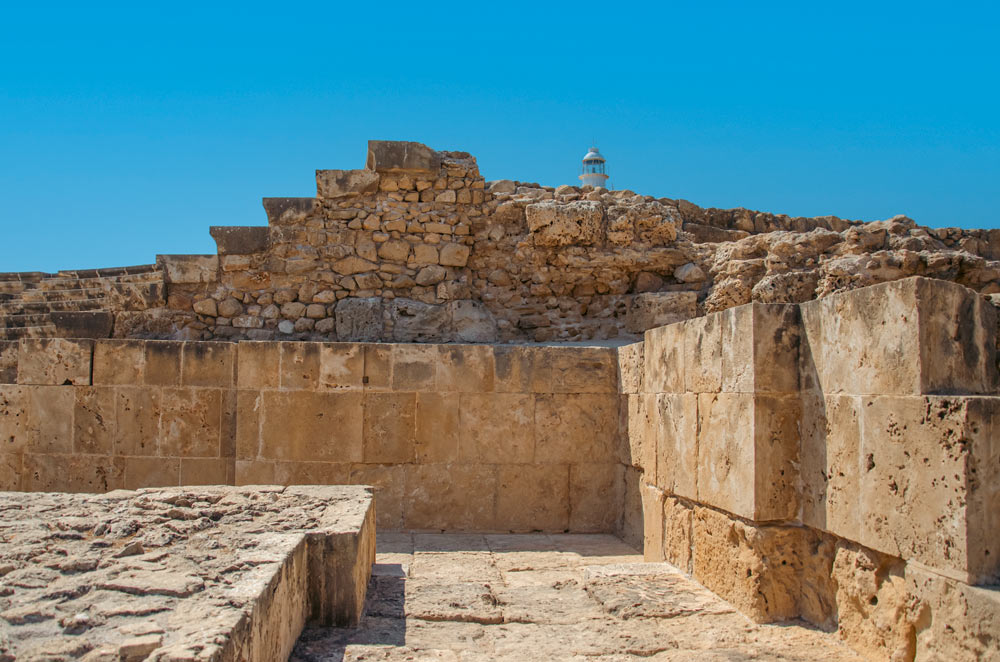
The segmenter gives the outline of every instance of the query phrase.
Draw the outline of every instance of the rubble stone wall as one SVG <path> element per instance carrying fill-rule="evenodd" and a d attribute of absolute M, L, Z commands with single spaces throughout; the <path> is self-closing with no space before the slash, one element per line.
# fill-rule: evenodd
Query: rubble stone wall
<path fill-rule="evenodd" d="M 619 460 L 618 381 L 614 348 L 518 346 L 100 340 L 21 340 L 15 384 L 0 386 L 0 489 L 101 492 L 121 488 L 206 484 L 374 484 L 379 526 L 391 528 L 469 530 L 611 532 L 620 512 L 622 465 Z"/>
<path fill-rule="evenodd" d="M 751 304 L 646 332 L 644 342 L 620 348 L 619 357 L 627 407 L 628 465 L 621 534 L 628 540 L 642 540 L 647 560 L 666 560 L 685 570 L 756 620 L 767 622 L 800 618 L 839 632 L 849 644 L 876 660 L 986 659 L 1000 649 L 1000 590 L 1000 441 L 993 424 L 1000 412 L 995 351 L 996 312 L 986 299 L 959 285 L 917 277 L 799 304 Z"/>

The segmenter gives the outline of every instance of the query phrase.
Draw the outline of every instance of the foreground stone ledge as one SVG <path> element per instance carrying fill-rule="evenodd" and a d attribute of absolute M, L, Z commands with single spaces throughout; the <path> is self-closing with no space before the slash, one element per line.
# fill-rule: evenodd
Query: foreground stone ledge
<path fill-rule="evenodd" d="M 32 494 L 0 493 L 0 651 L 0 660 L 159 660 L 286 660 L 304 624 L 353 625 L 359 620 L 374 556 L 374 512 L 370 488 L 359 486 L 246 486 L 121 490 L 102 495 Z"/>

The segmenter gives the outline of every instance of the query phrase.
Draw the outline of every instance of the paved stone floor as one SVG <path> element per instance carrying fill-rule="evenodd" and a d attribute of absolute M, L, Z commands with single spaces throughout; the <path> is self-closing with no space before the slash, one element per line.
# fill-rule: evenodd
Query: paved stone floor
<path fill-rule="evenodd" d="M 355 629 L 308 628 L 302 635 L 290 660 L 297 662 L 434 660 L 448 662 L 479 662 L 489 660 L 572 660 L 592 662 L 661 661 L 734 662 L 748 660 L 858 662 L 862 659 L 831 635 L 801 626 L 763 626 L 753 624 L 718 597 L 666 564 L 642 564 L 641 555 L 614 537 L 602 535 L 518 535 L 414 534 L 404 532 L 379 534 L 377 560 L 361 625 Z"/>

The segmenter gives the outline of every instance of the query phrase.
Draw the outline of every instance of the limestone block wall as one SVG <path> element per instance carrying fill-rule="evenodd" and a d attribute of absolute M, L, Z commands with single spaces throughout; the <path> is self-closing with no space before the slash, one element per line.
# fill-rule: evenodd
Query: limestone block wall
<path fill-rule="evenodd" d="M 0 385 L 0 489 L 98 492 L 120 488 L 202 484 L 374 484 L 378 521 L 381 527 L 418 529 L 607 532 L 614 529 L 621 510 L 623 468 L 619 459 L 619 391 L 614 349 L 577 347 L 245 342 L 201 342 L 49 339 L 20 341 L 16 384 Z"/>
<path fill-rule="evenodd" d="M 748 305 L 647 332 L 645 342 L 620 349 L 629 454 L 621 534 L 634 541 L 642 531 L 646 559 L 665 560 L 683 568 L 756 620 L 767 621 L 801 618 L 839 632 L 849 644 L 876 660 L 988 659 L 1000 649 L 1000 557 L 1000 446 L 992 426 L 998 399 L 995 347 L 996 311 L 980 295 L 956 285 L 917 277 L 797 305 Z"/>

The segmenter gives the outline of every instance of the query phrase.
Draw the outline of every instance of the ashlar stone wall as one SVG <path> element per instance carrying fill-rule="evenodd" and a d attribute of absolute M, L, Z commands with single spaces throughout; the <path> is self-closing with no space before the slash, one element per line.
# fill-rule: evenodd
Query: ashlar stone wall
<path fill-rule="evenodd" d="M 993 424 L 1000 410 L 995 351 L 996 311 L 982 296 L 952 283 L 916 277 L 796 305 L 751 304 L 646 332 L 645 342 L 620 349 L 631 462 L 627 470 L 623 537 L 643 543 L 647 559 L 673 562 L 759 622 L 801 618 L 839 633 L 850 645 L 876 660 L 980 660 L 1000 655 L 1000 519 L 1000 448 Z"/>
<path fill-rule="evenodd" d="M 244 343 L 52 339 L 21 341 L 16 384 L 0 386 L 0 489 L 99 492 L 121 488 L 207 484 L 374 484 L 379 525 L 392 529 L 611 532 L 619 516 L 623 466 L 619 460 L 618 381 L 614 349 L 579 347 L 248 342 Z"/>

